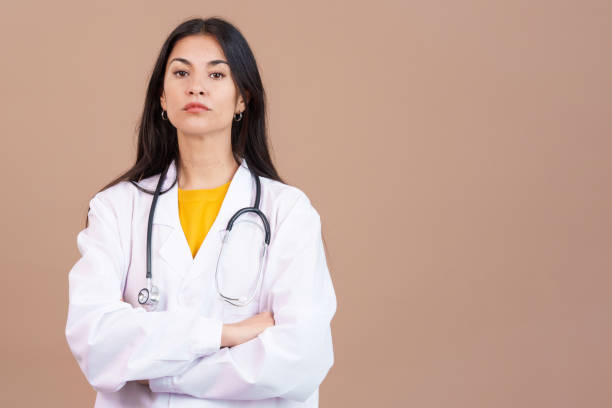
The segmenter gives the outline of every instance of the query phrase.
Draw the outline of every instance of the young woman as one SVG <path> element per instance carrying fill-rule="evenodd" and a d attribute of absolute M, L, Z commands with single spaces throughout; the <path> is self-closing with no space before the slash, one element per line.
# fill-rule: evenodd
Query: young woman
<path fill-rule="evenodd" d="M 69 307 L 65 334 L 70 348 L 89 383 L 97 392 L 95 407 L 272 407 L 318 407 L 318 388 L 334 362 L 330 323 L 338 305 L 326 261 L 319 215 L 303 191 L 282 181 L 272 164 L 267 145 L 265 96 L 254 56 L 239 30 L 220 18 L 186 20 L 173 31 L 163 45 L 149 82 L 138 138 L 137 158 L 134 166 L 92 197 L 85 227 L 76 238 L 81 257 L 69 272 Z"/>

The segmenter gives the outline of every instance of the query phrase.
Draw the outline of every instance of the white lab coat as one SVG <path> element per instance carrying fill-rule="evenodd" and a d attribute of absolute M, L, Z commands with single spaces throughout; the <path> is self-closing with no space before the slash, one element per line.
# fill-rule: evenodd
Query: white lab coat
<path fill-rule="evenodd" d="M 124 181 L 95 195 L 90 201 L 89 226 L 78 233 L 77 242 L 81 257 L 69 272 L 69 306 L 65 333 L 68 344 L 87 380 L 97 392 L 95 407 L 317 407 L 319 386 L 334 362 L 330 323 L 336 311 L 337 304 L 322 242 L 320 218 L 307 196 L 297 188 L 262 176 L 260 208 L 269 219 L 272 238 L 264 261 L 264 279 L 255 298 L 247 307 L 237 307 L 222 300 L 215 289 L 214 275 L 223 233 L 231 216 L 241 208 L 253 205 L 256 186 L 245 159 L 231 180 L 219 213 L 194 259 L 180 224 L 178 209 L 178 183 L 158 198 L 153 224 L 152 269 L 154 283 L 160 288 L 160 299 L 156 311 L 147 311 L 137 302 L 137 294 L 146 284 L 146 240 L 148 216 L 153 196 Z M 234 347 L 220 347 L 222 324 L 243 320 L 262 311 L 272 311 L 276 322 L 254 339 Z M 171 186 L 176 176 L 176 164 L 173 160 L 164 181 L 163 190 Z M 160 174 L 141 180 L 139 185 L 154 192 Z M 149 386 L 132 381 L 149 378 Z"/>

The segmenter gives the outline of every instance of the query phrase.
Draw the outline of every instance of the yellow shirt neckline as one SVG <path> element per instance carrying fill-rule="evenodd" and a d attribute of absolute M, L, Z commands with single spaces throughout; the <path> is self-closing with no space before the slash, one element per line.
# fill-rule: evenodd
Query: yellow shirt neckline
<path fill-rule="evenodd" d="M 195 189 L 185 190 L 178 187 L 178 199 L 184 202 L 189 201 L 216 201 L 221 199 L 226 193 L 231 183 L 231 180 L 226 183 L 217 187 L 209 189 Z"/>

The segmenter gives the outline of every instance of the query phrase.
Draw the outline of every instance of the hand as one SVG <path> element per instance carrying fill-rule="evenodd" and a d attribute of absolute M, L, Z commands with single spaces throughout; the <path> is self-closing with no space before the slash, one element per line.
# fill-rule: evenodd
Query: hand
<path fill-rule="evenodd" d="M 232 347 L 246 342 L 256 337 L 268 327 L 273 326 L 275 323 L 272 312 L 265 311 L 239 322 L 230 324 L 223 324 L 221 347 L 227 346 Z"/>

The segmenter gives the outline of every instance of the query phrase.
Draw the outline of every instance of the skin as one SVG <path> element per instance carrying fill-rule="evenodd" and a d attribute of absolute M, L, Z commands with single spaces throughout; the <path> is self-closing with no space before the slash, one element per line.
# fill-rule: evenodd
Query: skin
<path fill-rule="evenodd" d="M 210 189 L 224 184 L 230 181 L 239 165 L 233 158 L 231 144 L 231 128 L 234 115 L 244 111 L 246 105 L 235 84 L 229 65 L 225 63 L 206 65 L 211 61 L 227 61 L 221 48 L 214 37 L 207 35 L 194 35 L 183 38 L 177 42 L 169 57 L 164 78 L 164 88 L 160 100 L 161 107 L 167 111 L 168 120 L 176 127 L 180 154 L 179 167 L 179 189 Z M 201 102 L 211 110 L 195 113 L 188 112 L 182 109 L 188 102 Z M 182 58 L 189 62 L 178 61 L 174 58 Z"/>
<path fill-rule="evenodd" d="M 169 56 L 164 77 L 164 88 L 160 100 L 161 107 L 165 110 L 169 121 L 176 127 L 180 156 L 178 163 L 178 187 L 185 190 L 192 189 L 211 189 L 225 184 L 231 180 L 239 165 L 234 159 L 231 147 L 231 128 L 234 115 L 244 111 L 246 107 L 245 102 L 239 92 L 227 63 L 208 64 L 216 60 L 227 61 L 222 49 L 214 37 L 207 35 L 192 35 L 179 40 Z M 221 343 L 221 347 L 232 347 L 257 337 L 261 332 L 275 323 L 271 312 L 263 312 L 240 322 L 223 325 Z M 198 102 L 207 106 L 211 110 L 195 113 L 186 112 L 183 108 L 188 102 Z M 148 385 L 148 380 L 137 380 L 141 384 Z M 173 60 L 179 58 L 187 61 Z"/>

